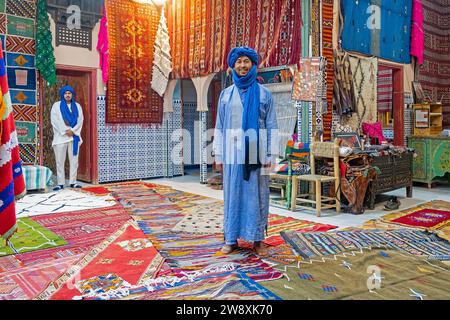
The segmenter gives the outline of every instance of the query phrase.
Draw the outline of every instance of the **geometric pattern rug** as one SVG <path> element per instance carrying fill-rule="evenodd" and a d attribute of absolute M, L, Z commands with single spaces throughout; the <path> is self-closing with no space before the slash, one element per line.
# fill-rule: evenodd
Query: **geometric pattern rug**
<path fill-rule="evenodd" d="M 411 255 L 426 257 L 430 259 L 446 260 L 450 260 L 450 243 L 433 234 L 425 232 L 407 229 L 400 229 L 391 231 L 383 230 L 340 231 L 339 232 L 323 233 L 282 232 L 283 237 L 293 248 L 299 255 L 305 259 L 318 259 L 329 258 L 333 259 L 335 255 L 356 252 L 360 252 L 364 249 L 371 248 L 386 248 L 395 249 Z"/>
<path fill-rule="evenodd" d="M 146 287 L 137 288 L 131 291 L 129 296 L 122 297 L 119 299 L 148 300 L 280 300 L 280 298 L 241 272 L 230 272 L 226 273 L 196 278 L 194 282 L 187 280 L 181 281 L 173 286 L 167 285 L 156 288 L 151 287 L 151 291 Z"/>
<path fill-rule="evenodd" d="M 286 275 L 282 279 L 259 283 L 284 300 L 419 300 L 425 300 L 450 299 L 450 268 L 439 261 L 430 261 L 402 253 L 396 250 L 374 249 L 345 256 L 336 256 L 335 259 L 326 260 L 302 261 L 277 269 Z"/>
<path fill-rule="evenodd" d="M 37 297 L 37 299 L 70 300 L 79 295 L 88 295 L 94 291 L 101 291 L 106 293 L 119 287 L 125 285 L 136 285 L 149 279 L 153 279 L 163 263 L 163 259 L 143 233 L 133 222 L 128 222 L 115 233 L 93 250 L 75 265 L 74 265 L 64 274 Z"/>

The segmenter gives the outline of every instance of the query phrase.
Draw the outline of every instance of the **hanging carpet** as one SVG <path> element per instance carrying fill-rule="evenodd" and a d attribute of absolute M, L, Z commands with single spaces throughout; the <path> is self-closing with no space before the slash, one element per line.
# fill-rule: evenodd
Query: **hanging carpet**
<path fill-rule="evenodd" d="M 151 85 L 155 38 L 159 21 L 159 15 L 156 6 L 145 4 L 140 4 L 127 0 L 108 0 L 105 2 L 108 22 L 109 42 L 109 76 L 107 96 L 106 123 L 118 124 L 123 123 L 161 124 L 163 115 L 163 100 L 156 92 L 151 89 Z"/>

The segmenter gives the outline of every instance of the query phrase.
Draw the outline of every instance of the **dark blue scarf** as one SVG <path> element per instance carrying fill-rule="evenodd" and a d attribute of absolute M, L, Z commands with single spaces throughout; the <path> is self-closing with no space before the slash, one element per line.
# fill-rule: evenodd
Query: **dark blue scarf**
<path fill-rule="evenodd" d="M 257 138 L 257 141 L 251 141 L 247 135 L 245 138 L 245 155 L 244 176 L 244 180 L 249 181 L 251 171 L 259 169 L 261 166 L 259 159 L 259 116 L 260 94 L 260 89 L 257 79 L 257 73 L 258 57 L 256 51 L 247 47 L 234 48 L 230 53 L 228 61 L 229 64 L 233 69 L 232 75 L 235 86 L 241 90 L 247 90 L 243 104 L 243 112 L 242 129 L 246 132 L 249 130 L 255 130 Z M 234 68 L 237 59 L 243 56 L 248 56 L 253 63 L 253 67 L 245 77 L 239 77 Z M 257 163 L 250 163 L 250 150 L 257 150 Z M 249 145 L 253 144 L 256 143 L 256 148 Z"/>
<path fill-rule="evenodd" d="M 67 126 L 74 128 L 77 124 L 79 115 L 77 106 L 75 100 L 75 92 L 73 88 L 69 86 L 66 86 L 60 89 L 60 95 L 61 99 L 60 108 L 63 119 Z M 78 148 L 80 140 L 80 137 L 74 134 L 73 139 L 73 155 L 76 156 L 78 155 Z M 65 100 L 64 95 L 67 91 L 71 92 L 73 96 L 72 97 L 71 107 L 72 111 L 70 111 L 66 101 Z"/>

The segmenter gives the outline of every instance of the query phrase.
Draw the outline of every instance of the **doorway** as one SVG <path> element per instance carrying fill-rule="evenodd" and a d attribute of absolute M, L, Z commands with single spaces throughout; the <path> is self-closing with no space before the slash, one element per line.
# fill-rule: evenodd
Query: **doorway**
<path fill-rule="evenodd" d="M 41 142 L 43 153 L 43 165 L 48 167 L 56 174 L 56 165 L 54 153 L 52 146 L 53 131 L 50 119 L 50 115 L 51 109 L 54 103 L 60 100 L 59 90 L 62 86 L 69 85 L 73 87 L 76 93 L 76 101 L 82 106 L 84 118 L 83 128 L 81 134 L 83 142 L 80 147 L 79 159 L 78 180 L 89 183 L 98 183 L 97 148 L 97 123 L 96 93 L 97 73 L 97 69 L 65 66 L 57 66 L 57 84 L 51 87 L 42 84 L 41 104 L 42 126 L 42 133 Z M 66 178 L 69 171 L 68 159 L 66 159 Z"/>

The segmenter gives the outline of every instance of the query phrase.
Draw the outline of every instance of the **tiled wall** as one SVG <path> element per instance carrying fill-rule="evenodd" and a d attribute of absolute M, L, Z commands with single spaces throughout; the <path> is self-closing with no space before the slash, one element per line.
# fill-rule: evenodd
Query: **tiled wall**
<path fill-rule="evenodd" d="M 181 129 L 181 105 L 180 101 L 174 101 L 174 112 L 172 116 L 168 117 L 165 115 L 163 126 L 158 128 L 147 127 L 138 125 L 120 125 L 118 126 L 105 124 L 105 96 L 99 96 L 97 102 L 98 127 L 99 183 L 152 178 L 174 175 L 181 175 L 183 169 L 181 165 L 172 166 L 172 162 L 168 160 L 174 143 L 170 143 L 172 130 Z"/>
<path fill-rule="evenodd" d="M 8 81 L 14 112 L 14 118 L 16 122 L 16 127 L 21 128 L 27 128 L 24 132 L 31 129 L 36 138 L 34 142 L 29 140 L 20 144 L 20 153 L 23 163 L 32 164 L 39 162 L 39 153 L 40 148 L 39 139 L 39 111 L 37 105 L 37 87 L 35 61 L 35 41 L 34 37 L 35 29 L 35 13 L 36 9 L 35 1 L 25 0 L 0 0 L 0 36 L 4 59 L 7 67 Z"/>

